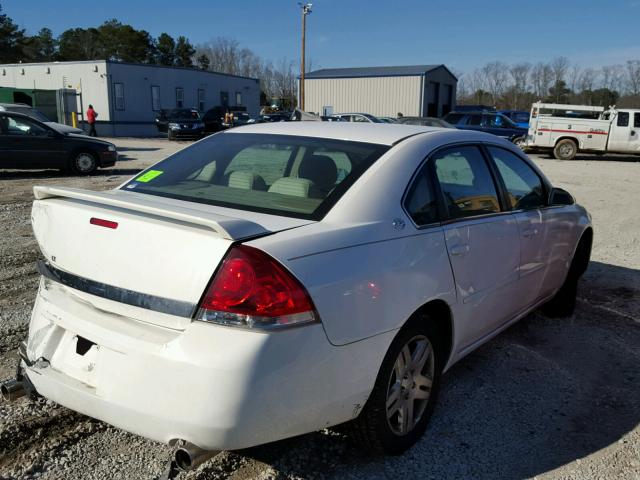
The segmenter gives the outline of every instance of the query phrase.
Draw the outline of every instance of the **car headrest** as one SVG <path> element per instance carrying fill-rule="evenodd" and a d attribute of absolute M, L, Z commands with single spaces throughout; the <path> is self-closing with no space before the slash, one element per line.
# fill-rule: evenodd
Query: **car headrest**
<path fill-rule="evenodd" d="M 299 177 L 311 180 L 315 186 L 328 191 L 334 186 L 338 176 L 337 168 L 332 158 L 325 155 L 312 155 L 303 159 L 300 165 L 298 173 Z"/>
<path fill-rule="evenodd" d="M 303 178 L 284 177 L 275 181 L 271 186 L 268 191 L 272 193 L 277 193 L 285 195 L 300 197 L 309 197 L 309 191 L 312 185 L 311 180 Z"/>
<path fill-rule="evenodd" d="M 252 172 L 246 171 L 235 171 L 230 174 L 228 182 L 228 186 L 234 188 L 250 190 L 266 190 L 266 185 L 264 179 L 260 176 Z"/>

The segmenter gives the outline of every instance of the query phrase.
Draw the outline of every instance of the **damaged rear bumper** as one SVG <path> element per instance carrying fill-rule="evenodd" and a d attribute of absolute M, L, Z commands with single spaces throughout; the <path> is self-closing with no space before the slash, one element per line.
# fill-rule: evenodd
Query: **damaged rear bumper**
<path fill-rule="evenodd" d="M 183 440 L 208 450 L 226 450 L 244 448 L 309 432 L 350 420 L 358 414 L 370 393 L 380 363 L 394 332 L 342 347 L 331 346 L 320 324 L 273 333 L 258 333 L 193 321 L 185 330 L 169 329 L 105 311 L 74 295 L 73 290 L 43 277 L 33 312 L 26 355 L 25 374 L 40 394 L 74 410 L 151 439 L 166 443 Z M 32 363 L 34 359 L 47 360 Z"/>

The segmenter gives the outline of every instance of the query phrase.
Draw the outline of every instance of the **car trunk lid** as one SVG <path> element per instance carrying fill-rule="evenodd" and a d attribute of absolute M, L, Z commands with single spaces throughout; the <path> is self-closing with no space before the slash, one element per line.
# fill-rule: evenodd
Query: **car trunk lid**
<path fill-rule="evenodd" d="M 191 307 L 195 309 L 214 272 L 233 243 L 305 224 L 310 221 L 251 213 L 119 190 L 99 192 L 59 187 L 35 187 L 32 220 L 35 236 L 49 266 L 41 266 L 41 271 L 47 277 L 70 288 L 69 292 L 103 310 L 172 328 L 183 328 L 191 319 Z"/>

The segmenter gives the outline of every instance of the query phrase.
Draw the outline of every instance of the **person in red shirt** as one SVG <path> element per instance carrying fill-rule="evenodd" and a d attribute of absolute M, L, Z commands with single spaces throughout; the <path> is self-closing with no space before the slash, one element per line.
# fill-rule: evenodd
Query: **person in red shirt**
<path fill-rule="evenodd" d="M 96 129 L 95 127 L 96 119 L 98 115 L 91 104 L 90 104 L 87 111 L 87 121 L 90 127 L 89 135 L 92 136 L 96 137 L 97 135 Z"/>

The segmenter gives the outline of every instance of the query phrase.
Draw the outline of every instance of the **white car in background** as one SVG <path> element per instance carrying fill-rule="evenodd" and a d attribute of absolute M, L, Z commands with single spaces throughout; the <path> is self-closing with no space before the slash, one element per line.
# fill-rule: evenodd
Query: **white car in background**
<path fill-rule="evenodd" d="M 32 216 L 34 232 L 46 261 L 39 264 L 42 276 L 22 360 L 22 377 L 2 390 L 17 397 L 24 385 L 67 407 L 154 440 L 182 446 L 175 458 L 185 469 L 208 457 L 202 451 L 245 448 L 348 422 L 353 436 L 364 449 L 399 455 L 422 436 L 434 407 L 442 373 L 464 356 L 542 304 L 549 314 L 568 315 L 573 311 L 578 279 L 588 265 L 593 233 L 589 215 L 567 192 L 554 187 L 517 147 L 492 135 L 477 132 L 398 125 L 293 122 L 247 126 L 210 136 L 156 164 L 117 189 L 104 192 L 36 186 Z"/>

